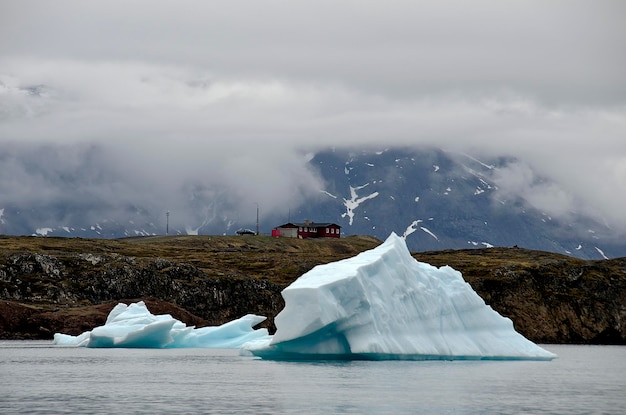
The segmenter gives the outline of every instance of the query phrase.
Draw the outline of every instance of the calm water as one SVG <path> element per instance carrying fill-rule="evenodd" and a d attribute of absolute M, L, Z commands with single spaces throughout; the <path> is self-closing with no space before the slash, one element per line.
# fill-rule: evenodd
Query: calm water
<path fill-rule="evenodd" d="M 545 346 L 549 350 L 558 354 L 559 358 L 551 362 L 438 362 L 273 362 L 240 356 L 233 350 L 177 349 L 167 350 L 59 348 L 47 342 L 0 341 L 0 413 L 145 414 L 169 413 L 260 414 L 310 414 L 347 413 L 370 414 L 482 414 L 552 413 L 557 414 L 626 414 L 626 347 L 598 346 Z"/>

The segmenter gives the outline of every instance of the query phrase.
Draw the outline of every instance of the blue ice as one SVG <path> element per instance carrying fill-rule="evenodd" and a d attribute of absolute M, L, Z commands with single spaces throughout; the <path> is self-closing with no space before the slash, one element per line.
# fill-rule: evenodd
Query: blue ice
<path fill-rule="evenodd" d="M 54 344 L 68 346 L 83 346 L 97 348 L 213 348 L 240 348 L 244 344 L 254 340 L 259 341 L 270 337 L 266 329 L 256 329 L 252 328 L 267 318 L 250 314 L 219 326 L 198 328 L 188 326 L 169 315 L 153 315 L 147 308 L 144 302 L 140 301 L 129 305 L 119 303 L 110 313 L 104 325 L 95 328 L 78 336 L 72 336 L 58 333 L 54 335 Z"/>
<path fill-rule="evenodd" d="M 462 277 L 461 273 L 448 266 L 437 268 L 412 258 L 404 240 L 392 233 L 384 243 L 374 249 L 344 260 L 316 267 L 302 276 L 282 292 L 286 307 L 275 318 L 277 330 L 274 336 L 249 343 L 243 347 L 256 356 L 269 359 L 367 359 L 378 360 L 401 359 L 407 360 L 512 359 L 551 360 L 557 356 L 533 343 L 515 331 L 511 320 L 500 315 L 484 302 Z"/>

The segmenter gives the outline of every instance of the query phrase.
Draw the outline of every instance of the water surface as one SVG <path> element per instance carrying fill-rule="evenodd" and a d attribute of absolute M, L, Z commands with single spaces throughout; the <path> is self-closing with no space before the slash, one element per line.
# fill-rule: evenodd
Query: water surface
<path fill-rule="evenodd" d="M 55 347 L 49 342 L 0 341 L 0 413 L 92 414 L 97 413 L 153 414 L 168 413 L 248 414 L 314 414 L 343 413 L 366 414 L 508 414 L 531 413 L 576 414 L 626 414 L 626 346 L 577 346 L 547 345 L 542 347 L 560 356 L 552 361 L 432 361 L 274 362 L 240 355 L 234 350 L 190 349 L 96 349 Z"/>

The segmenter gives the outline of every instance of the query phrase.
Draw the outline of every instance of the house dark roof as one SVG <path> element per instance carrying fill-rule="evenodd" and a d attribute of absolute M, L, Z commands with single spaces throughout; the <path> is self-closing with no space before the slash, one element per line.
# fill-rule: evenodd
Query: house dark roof
<path fill-rule="evenodd" d="M 334 226 L 341 228 L 341 226 L 334 223 L 325 223 L 311 222 L 305 223 L 307 222 L 295 223 L 290 222 L 279 226 L 276 227 L 278 228 L 289 227 L 307 227 L 311 228 L 312 227 L 314 228 Z"/>

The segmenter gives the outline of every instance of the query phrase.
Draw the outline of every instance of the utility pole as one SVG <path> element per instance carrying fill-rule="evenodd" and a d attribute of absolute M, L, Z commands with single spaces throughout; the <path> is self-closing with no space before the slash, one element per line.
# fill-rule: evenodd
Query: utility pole
<path fill-rule="evenodd" d="M 259 233 L 259 205 L 257 201 L 256 206 L 256 234 L 258 237 Z"/>
<path fill-rule="evenodd" d="M 167 211 L 166 214 L 166 235 L 170 234 L 169 233 L 169 221 L 170 211 Z"/>

